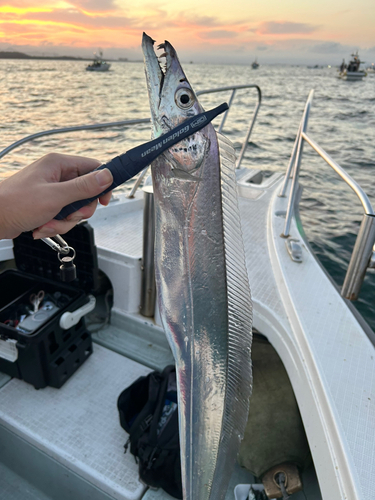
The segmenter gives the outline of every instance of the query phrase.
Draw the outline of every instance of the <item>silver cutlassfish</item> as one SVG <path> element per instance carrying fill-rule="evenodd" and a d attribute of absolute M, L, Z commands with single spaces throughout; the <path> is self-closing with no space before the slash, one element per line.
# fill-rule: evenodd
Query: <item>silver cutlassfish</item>
<path fill-rule="evenodd" d="M 247 420 L 252 384 L 251 364 L 252 308 L 240 224 L 234 168 L 235 158 L 233 145 L 210 125 L 174 146 L 152 163 L 156 227 L 155 254 L 156 278 L 162 322 L 175 358 L 177 371 L 183 491 L 185 500 L 219 500 L 224 499 Z M 165 67 L 160 64 L 153 47 L 154 41 L 144 33 L 142 44 L 150 103 L 154 136 L 157 137 L 188 118 L 203 111 L 182 69 L 174 49 L 168 41 L 158 47 L 164 49 Z"/>

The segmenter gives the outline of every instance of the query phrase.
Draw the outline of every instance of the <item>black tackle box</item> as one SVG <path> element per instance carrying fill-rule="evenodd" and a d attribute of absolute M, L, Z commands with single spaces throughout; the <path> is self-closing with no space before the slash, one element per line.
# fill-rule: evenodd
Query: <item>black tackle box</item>
<path fill-rule="evenodd" d="M 48 386 L 60 388 L 65 382 L 84 362 L 92 352 L 92 340 L 83 316 L 74 326 L 61 324 L 61 318 L 64 313 L 77 311 L 90 302 L 88 294 L 97 288 L 98 273 L 97 256 L 92 227 L 86 221 L 67 232 L 66 241 L 76 252 L 77 279 L 68 285 L 60 280 L 60 263 L 56 252 L 40 240 L 33 241 L 31 233 L 24 233 L 14 240 L 14 255 L 17 269 L 6 270 L 0 274 L 0 371 L 26 381 L 38 389 Z M 33 294 L 44 296 L 36 313 L 31 300 Z"/>

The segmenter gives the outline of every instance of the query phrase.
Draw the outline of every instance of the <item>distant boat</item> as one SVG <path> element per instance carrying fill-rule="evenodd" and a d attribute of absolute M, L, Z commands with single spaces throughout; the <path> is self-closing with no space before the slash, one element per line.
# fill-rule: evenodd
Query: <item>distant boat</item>
<path fill-rule="evenodd" d="M 369 73 L 375 73 L 375 63 L 373 63 L 368 67 L 366 68 L 366 72 Z"/>
<path fill-rule="evenodd" d="M 352 59 L 347 66 L 344 59 L 340 66 L 339 71 L 339 78 L 350 81 L 358 81 L 367 75 L 366 71 L 360 69 L 360 64 L 364 62 L 359 59 L 358 51 L 354 54 L 352 54 Z"/>
<path fill-rule="evenodd" d="M 255 59 L 255 60 L 251 65 L 253 70 L 254 69 L 258 69 L 259 67 L 259 62 L 258 64 L 257 59 Z"/>
<path fill-rule="evenodd" d="M 101 50 L 100 51 L 99 49 L 98 54 L 94 53 L 94 59 L 92 63 L 86 67 L 86 71 L 100 71 L 98 72 L 108 71 L 111 65 L 103 60 L 103 54 Z"/>

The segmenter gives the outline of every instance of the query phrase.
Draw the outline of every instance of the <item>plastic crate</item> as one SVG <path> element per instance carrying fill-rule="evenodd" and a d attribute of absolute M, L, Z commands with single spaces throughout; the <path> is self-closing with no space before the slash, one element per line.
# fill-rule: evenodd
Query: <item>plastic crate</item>
<path fill-rule="evenodd" d="M 77 253 L 77 270 L 78 280 L 71 285 L 67 285 L 59 280 L 59 264 L 56 253 L 42 242 L 35 242 L 30 235 L 24 235 L 14 240 L 14 248 L 17 270 L 7 270 L 0 274 L 0 371 L 29 382 L 38 389 L 48 386 L 59 388 L 84 362 L 92 352 L 92 343 L 91 336 L 85 325 L 84 316 L 76 324 L 68 329 L 61 328 L 60 319 L 65 312 L 73 312 L 82 307 L 89 301 L 88 292 L 95 288 L 97 281 L 97 264 L 96 249 L 93 242 L 92 228 L 86 223 L 75 228 L 67 236 L 68 243 L 75 248 Z M 42 290 L 45 292 L 44 304 L 49 306 L 49 310 L 41 308 L 38 312 L 39 316 L 31 314 L 33 308 L 29 296 Z M 24 313 L 29 322 L 18 322 Z"/>

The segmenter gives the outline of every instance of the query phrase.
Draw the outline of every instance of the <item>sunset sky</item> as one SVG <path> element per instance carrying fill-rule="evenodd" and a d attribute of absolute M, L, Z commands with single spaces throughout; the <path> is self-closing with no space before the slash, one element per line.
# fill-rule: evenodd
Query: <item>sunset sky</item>
<path fill-rule="evenodd" d="M 108 58 L 126 57 L 133 59 L 141 59 L 140 45 L 142 32 L 145 31 L 159 42 L 167 38 L 177 49 L 181 59 L 202 62 L 246 63 L 256 57 L 263 62 L 278 63 L 327 63 L 338 64 L 344 56 L 347 60 L 351 52 L 358 49 L 362 58 L 369 63 L 375 61 L 375 0 L 290 0 L 230 0 L 222 3 L 217 0 L 171 0 L 152 2 L 145 0 L 68 0 L 0 0 L 0 50 L 17 50 L 36 55 L 64 55 L 89 56 L 100 46 Z"/>

